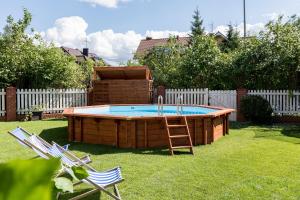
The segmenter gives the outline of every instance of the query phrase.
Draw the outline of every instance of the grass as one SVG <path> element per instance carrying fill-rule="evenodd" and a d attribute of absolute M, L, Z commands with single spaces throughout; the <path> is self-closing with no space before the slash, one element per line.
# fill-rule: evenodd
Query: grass
<path fill-rule="evenodd" d="M 146 150 L 119 149 L 98 145 L 71 143 L 71 149 L 78 155 L 91 154 L 93 161 L 92 166 L 99 170 L 103 170 L 117 166 L 122 166 L 122 171 L 125 181 L 119 187 L 123 199 L 206 199 L 300 199 L 300 126 L 290 125 L 258 126 L 253 126 L 238 124 L 233 124 L 229 135 L 224 137 L 210 145 L 195 147 L 195 157 L 188 154 L 182 154 L 171 157 L 166 149 Z M 54 140 L 61 144 L 66 143 L 67 134 L 66 130 L 67 122 L 63 120 L 47 120 L 31 122 L 0 122 L 0 163 L 16 159 L 28 159 L 35 156 L 34 152 L 24 148 L 5 132 L 19 126 L 38 134 L 49 141 Z M 110 199 L 104 194 L 97 194 L 86 199 Z M 70 197 L 65 194 L 64 199 Z"/>

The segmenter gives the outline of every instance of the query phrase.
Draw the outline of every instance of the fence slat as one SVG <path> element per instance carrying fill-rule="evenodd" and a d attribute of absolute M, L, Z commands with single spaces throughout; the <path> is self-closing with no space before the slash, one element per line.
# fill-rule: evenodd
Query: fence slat
<path fill-rule="evenodd" d="M 267 100 L 268 100 L 275 114 L 284 115 L 290 115 L 299 114 L 300 112 L 300 93 L 299 91 L 277 90 L 249 90 L 248 93 L 250 95 L 257 95 L 261 96 Z"/>
<path fill-rule="evenodd" d="M 37 105 L 41 105 L 43 108 L 45 113 L 58 113 L 62 112 L 66 108 L 73 106 L 87 106 L 87 91 L 84 89 L 17 89 L 17 114 L 25 114 L 31 111 L 33 106 Z M 0 92 L 0 116 L 3 116 L 5 113 L 5 93 L 3 89 Z"/>

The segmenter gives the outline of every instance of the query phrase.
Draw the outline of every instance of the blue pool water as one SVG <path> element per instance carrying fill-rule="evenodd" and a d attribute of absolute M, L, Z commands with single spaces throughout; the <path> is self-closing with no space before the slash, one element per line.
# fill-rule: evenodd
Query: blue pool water
<path fill-rule="evenodd" d="M 92 114 L 107 115 L 136 117 L 151 116 L 158 116 L 158 106 L 156 105 L 135 105 L 133 106 L 110 106 L 94 107 L 80 108 L 76 108 L 74 109 L 74 113 L 81 114 Z M 216 109 L 192 106 L 183 106 L 183 110 L 182 115 L 193 115 L 206 114 L 211 113 L 217 111 Z M 163 106 L 163 115 L 176 115 L 177 111 L 176 106 Z"/>

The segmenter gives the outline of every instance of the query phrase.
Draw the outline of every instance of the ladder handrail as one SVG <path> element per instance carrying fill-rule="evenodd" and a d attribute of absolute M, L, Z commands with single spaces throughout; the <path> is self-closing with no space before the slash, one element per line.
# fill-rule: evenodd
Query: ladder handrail
<path fill-rule="evenodd" d="M 158 97 L 158 115 L 163 115 L 163 97 L 164 96 L 160 95 Z"/>
<path fill-rule="evenodd" d="M 178 115 L 182 114 L 183 110 L 182 103 L 183 105 L 183 96 L 178 96 L 176 100 L 176 110 Z"/>

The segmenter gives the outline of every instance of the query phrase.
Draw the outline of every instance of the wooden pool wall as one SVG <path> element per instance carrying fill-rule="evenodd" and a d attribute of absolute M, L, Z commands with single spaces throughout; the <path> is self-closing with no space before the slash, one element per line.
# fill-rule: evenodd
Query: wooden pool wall
<path fill-rule="evenodd" d="M 69 141 L 74 141 L 86 143 L 107 145 L 114 146 L 121 148 L 149 148 L 168 147 L 168 142 L 167 135 L 164 122 L 162 117 L 139 117 L 131 118 L 111 116 L 90 115 L 78 114 L 73 114 L 72 108 L 64 111 L 64 115 L 68 118 L 68 135 Z M 229 109 L 223 109 L 210 115 L 187 116 L 188 123 L 193 145 L 203 145 L 211 143 L 228 133 L 229 127 L 229 123 L 228 119 L 229 115 L 233 110 Z M 182 138 L 175 141 L 176 145 L 185 144 Z M 176 117 L 170 122 L 175 124 L 179 122 Z M 173 135 L 180 134 L 181 130 L 174 130 Z"/>

